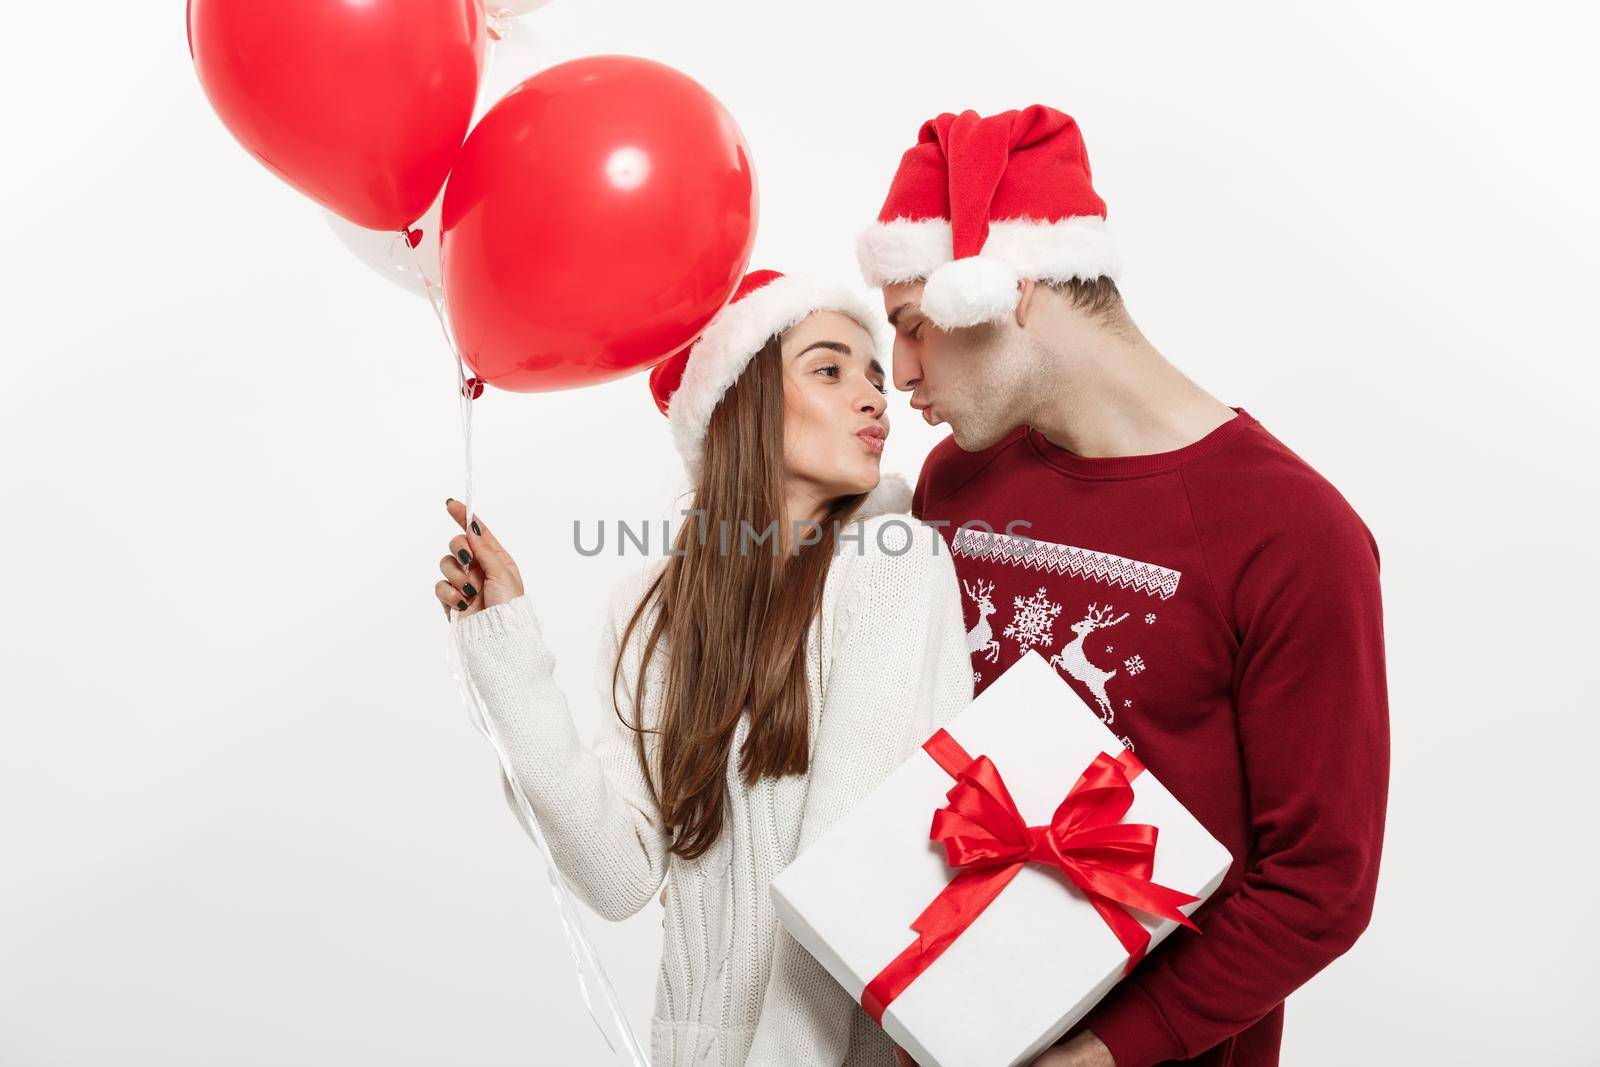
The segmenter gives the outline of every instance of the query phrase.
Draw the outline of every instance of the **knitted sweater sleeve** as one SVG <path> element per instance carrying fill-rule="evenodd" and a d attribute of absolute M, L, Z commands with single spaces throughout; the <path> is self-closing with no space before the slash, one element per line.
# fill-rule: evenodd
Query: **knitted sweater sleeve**
<path fill-rule="evenodd" d="M 891 556 L 877 548 L 870 523 L 863 556 L 848 560 L 855 570 L 840 609 L 847 613 L 824 693 L 820 723 L 812 750 L 798 846 L 802 852 L 903 762 L 935 728 L 945 725 L 971 700 L 973 685 L 958 583 L 945 543 L 936 531 L 905 514 L 896 516 L 915 532 L 909 552 Z M 748 1062 L 837 1066 L 846 1059 L 854 1016 L 862 1013 L 852 998 L 787 930 L 779 926 L 767 988 Z"/>
<path fill-rule="evenodd" d="M 579 895 L 604 918 L 616 922 L 638 912 L 660 887 L 668 867 L 670 836 L 664 831 L 636 750 L 634 733 L 620 718 L 633 724 L 633 682 L 639 667 L 636 648 L 630 648 L 613 702 L 611 680 L 621 632 L 636 601 L 636 583 L 624 581 L 611 597 L 594 676 L 601 700 L 602 724 L 593 746 L 584 745 L 576 730 L 565 697 L 553 678 L 554 661 L 526 595 L 458 620 L 464 665 L 481 696 L 557 864 Z M 524 821 L 502 770 L 502 787 L 520 823 Z"/>

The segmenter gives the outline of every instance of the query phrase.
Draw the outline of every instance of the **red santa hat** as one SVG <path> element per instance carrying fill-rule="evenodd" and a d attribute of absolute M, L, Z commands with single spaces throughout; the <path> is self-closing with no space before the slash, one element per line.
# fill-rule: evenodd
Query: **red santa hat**
<path fill-rule="evenodd" d="M 873 286 L 927 279 L 920 305 L 931 321 L 945 329 L 996 321 L 1015 310 L 1018 280 L 1062 281 L 1116 276 L 1119 264 L 1105 225 L 1106 205 L 1092 188 L 1090 165 L 1077 124 L 1070 116 L 1040 104 L 984 118 L 973 111 L 943 114 L 923 124 L 916 145 L 905 152 L 876 223 L 859 235 L 858 257 L 864 277 Z"/>
<path fill-rule="evenodd" d="M 770 338 L 791 328 L 816 311 L 831 310 L 848 315 L 867 330 L 882 361 L 893 340 L 879 300 L 856 285 L 757 269 L 744 277 L 730 302 L 711 320 L 697 342 L 653 367 L 648 380 L 657 406 L 669 419 L 675 443 L 692 477 L 697 477 L 704 453 L 704 439 L 714 410 L 724 395 Z"/>

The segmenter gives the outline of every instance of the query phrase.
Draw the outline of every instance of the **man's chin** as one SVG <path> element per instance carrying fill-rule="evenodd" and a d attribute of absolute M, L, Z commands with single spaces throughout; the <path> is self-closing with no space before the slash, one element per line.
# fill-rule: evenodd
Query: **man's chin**
<path fill-rule="evenodd" d="M 1011 432 L 1011 427 L 995 432 L 986 428 L 972 426 L 970 422 L 958 423 L 952 419 L 948 424 L 957 447 L 967 452 L 981 452 L 996 444 Z"/>
<path fill-rule="evenodd" d="M 974 445 L 974 428 L 969 421 L 960 419 L 941 418 L 940 423 L 948 429 L 957 446 L 966 451 L 976 451 L 980 449 Z"/>

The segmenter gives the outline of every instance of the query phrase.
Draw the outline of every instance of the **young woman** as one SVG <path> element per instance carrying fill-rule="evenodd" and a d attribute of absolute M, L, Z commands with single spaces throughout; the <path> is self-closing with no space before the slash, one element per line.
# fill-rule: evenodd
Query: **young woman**
<path fill-rule="evenodd" d="M 562 873 L 601 916 L 618 921 L 641 910 L 666 880 L 663 948 L 651 1032 L 653 1064 L 895 1064 L 892 1041 L 775 919 L 768 888 L 771 878 L 971 700 L 972 680 L 957 579 L 941 536 L 904 513 L 909 498 L 903 479 L 880 485 L 879 462 L 888 427 L 884 378 L 875 339 L 889 336 L 876 302 L 847 288 L 764 271 L 752 273 L 690 351 L 655 368 L 650 383 L 690 473 L 698 516 L 683 523 L 670 556 L 652 561 L 612 593 L 596 673 L 607 722 L 593 749 L 579 741 L 516 565 L 486 527 L 467 523 L 461 502 L 447 505 L 463 532 L 452 541 L 436 591 L 446 609 L 458 609 L 465 664 L 496 724 Z"/>

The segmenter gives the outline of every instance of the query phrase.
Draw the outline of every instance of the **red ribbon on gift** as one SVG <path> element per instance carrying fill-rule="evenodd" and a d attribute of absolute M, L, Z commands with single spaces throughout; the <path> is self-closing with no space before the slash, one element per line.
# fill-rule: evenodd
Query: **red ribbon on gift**
<path fill-rule="evenodd" d="M 1127 749 L 1115 758 L 1103 752 L 1097 755 L 1066 795 L 1047 826 L 1027 826 L 994 764 L 986 755 L 973 758 L 942 728 L 921 746 L 957 783 L 946 793 L 948 804 L 935 812 L 929 838 L 943 843 L 948 864 L 959 872 L 910 926 L 920 936 L 865 986 L 860 1005 L 880 1026 L 884 1009 L 937 959 L 1030 861 L 1056 868 L 1081 889 L 1129 954 L 1125 975 L 1141 960 L 1149 944 L 1149 931 L 1125 909 L 1133 908 L 1198 929 L 1178 907 L 1200 899 L 1152 882 L 1157 827 L 1120 822 L 1135 797 L 1130 783 L 1145 768 Z"/>

